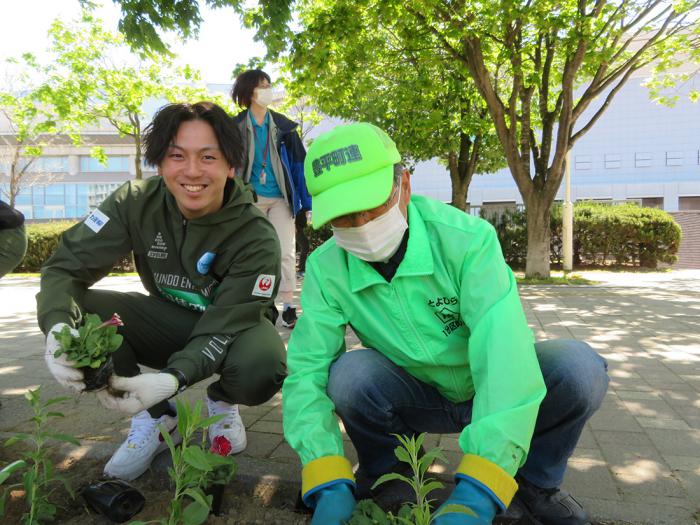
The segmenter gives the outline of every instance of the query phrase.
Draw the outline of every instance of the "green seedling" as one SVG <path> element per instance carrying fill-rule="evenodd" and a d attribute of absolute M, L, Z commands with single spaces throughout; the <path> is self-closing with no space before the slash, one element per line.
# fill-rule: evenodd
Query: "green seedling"
<path fill-rule="evenodd" d="M 421 456 L 420 453 L 426 434 L 421 434 L 417 437 L 413 436 L 407 437 L 394 434 L 401 444 L 394 451 L 397 458 L 411 467 L 413 477 L 409 477 L 396 473 L 389 473 L 382 476 L 373 485 L 373 489 L 384 483 L 394 480 L 400 480 L 410 485 L 414 492 L 416 498 L 416 502 L 407 502 L 403 504 L 395 516 L 392 512 L 386 513 L 375 503 L 371 500 L 364 500 L 359 502 L 348 525 L 430 525 L 440 515 L 446 513 L 460 513 L 474 516 L 473 511 L 465 506 L 457 504 L 444 505 L 434 514 L 431 507 L 434 500 L 427 498 L 432 491 L 445 487 L 442 483 L 426 476 L 428 469 L 432 463 L 438 460 L 447 463 L 440 448 L 432 449 Z"/>
<path fill-rule="evenodd" d="M 64 326 L 61 331 L 53 332 L 60 346 L 55 354 L 56 358 L 63 355 L 77 368 L 83 370 L 84 375 L 85 391 L 91 391 L 98 390 L 108 386 L 108 381 L 113 372 L 111 354 L 121 346 L 123 337 L 117 333 L 117 326 L 124 326 L 119 316 L 116 312 L 110 320 L 103 322 L 96 314 L 86 314 L 83 325 L 78 328 L 78 337 L 74 336 L 68 326 Z M 120 392 L 112 392 L 113 395 L 120 395 Z"/>
<path fill-rule="evenodd" d="M 236 468 L 234 459 L 206 449 L 206 429 L 225 415 L 202 417 L 202 402 L 198 401 L 193 407 L 177 399 L 178 430 L 183 439 L 181 445 L 176 447 L 169 433 L 163 426 L 159 429 L 171 452 L 173 465 L 169 470 L 170 479 L 175 486 L 175 493 L 170 505 L 170 515 L 166 518 L 148 522 L 136 521 L 129 525 L 144 525 L 155 523 L 162 525 L 200 525 L 206 521 L 212 508 L 213 496 L 205 492 L 215 486 L 227 485 L 233 478 Z M 194 434 L 201 429 L 202 433 L 200 443 L 195 443 Z"/>
<path fill-rule="evenodd" d="M 5 446 L 9 446 L 22 442 L 26 443 L 30 448 L 20 459 L 11 463 L 0 470 L 0 485 L 8 480 L 14 472 L 22 472 L 22 482 L 7 486 L 0 497 L 0 516 L 4 516 L 6 499 L 11 490 L 17 487 L 23 487 L 28 510 L 22 517 L 24 525 L 34 525 L 53 520 L 57 509 L 49 500 L 50 495 L 62 484 L 73 499 L 74 494 L 68 480 L 56 472 L 53 464 L 49 457 L 55 441 L 79 445 L 79 441 L 72 436 L 53 432 L 47 430 L 50 419 L 65 417 L 61 412 L 51 411 L 52 406 L 70 399 L 69 397 L 55 397 L 43 403 L 40 398 L 40 388 L 28 391 L 25 395 L 33 412 L 34 429 L 32 433 L 18 433 L 5 441 Z"/>
<path fill-rule="evenodd" d="M 65 354 L 66 358 L 73 363 L 76 368 L 90 367 L 94 369 L 99 367 L 106 362 L 111 353 L 121 346 L 123 337 L 117 333 L 117 327 L 124 325 L 116 312 L 110 320 L 103 322 L 96 314 L 86 314 L 84 324 L 78 328 L 78 337 L 74 336 L 68 326 L 64 326 L 59 332 L 53 332 L 61 347 L 56 352 L 54 356 L 58 357 Z"/>

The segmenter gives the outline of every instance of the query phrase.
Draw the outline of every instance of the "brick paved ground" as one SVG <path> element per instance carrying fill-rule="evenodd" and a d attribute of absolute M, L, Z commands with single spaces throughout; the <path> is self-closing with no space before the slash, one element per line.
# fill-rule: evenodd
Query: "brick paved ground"
<path fill-rule="evenodd" d="M 528 319 L 539 340 L 560 337 L 583 339 L 591 343 L 609 362 L 612 382 L 603 406 L 588 424 L 570 464 L 565 484 L 597 518 L 632 523 L 692 525 L 700 518 L 700 306 L 700 271 L 686 271 L 660 274 L 590 274 L 591 278 L 603 280 L 603 285 L 578 287 L 523 286 L 521 294 Z M 36 325 L 34 296 L 38 289 L 37 279 L 9 277 L 0 282 L 0 438 L 27 427 L 28 410 L 22 393 L 43 383 L 47 397 L 64 393 L 52 379 L 43 362 L 43 339 Z M 261 491 L 277 486 L 294 490 L 298 484 L 299 466 L 297 457 L 282 438 L 281 401 L 278 395 L 263 406 L 245 408 L 241 411 L 248 430 L 248 448 L 239 458 L 241 478 Z M 74 457 L 108 458 L 128 432 L 128 419 L 102 409 L 92 396 L 85 396 L 62 408 L 67 417 L 56 424 L 56 428 L 76 435 L 84 445 L 69 452 Z M 431 436 L 431 444 L 441 444 L 453 465 L 441 468 L 447 476 L 460 456 L 455 435 Z M 136 277 L 107 278 L 98 286 L 123 291 L 141 289 Z M 203 397 L 203 383 L 185 393 L 191 399 Z M 351 444 L 347 441 L 347 455 L 354 458 Z M 349 348 L 358 343 L 349 335 Z M 280 328 L 286 341 L 290 331 Z"/>

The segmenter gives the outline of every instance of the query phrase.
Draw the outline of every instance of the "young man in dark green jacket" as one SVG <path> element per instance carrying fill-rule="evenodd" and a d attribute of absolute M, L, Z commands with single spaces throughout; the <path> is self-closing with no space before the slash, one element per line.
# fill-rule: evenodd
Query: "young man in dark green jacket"
<path fill-rule="evenodd" d="M 67 324 L 74 329 L 87 311 L 107 318 L 117 311 L 125 325 L 118 330 L 125 337 L 122 345 L 113 355 L 116 375 L 111 378 L 111 387 L 125 392 L 124 398 L 114 397 L 105 390 L 97 394 L 107 408 L 134 414 L 130 434 L 105 467 L 105 475 L 131 480 L 141 475 L 164 445 L 159 439 L 159 423 L 176 435 L 178 419 L 167 399 L 186 388 L 217 373 L 221 376 L 206 389 L 209 414 L 226 414 L 225 418 L 210 427 L 210 438 L 231 454 L 246 448 L 246 434 L 236 404 L 257 405 L 266 401 L 279 390 L 286 373 L 284 346 L 275 328 L 274 298 L 280 275 L 280 248 L 273 227 L 253 205 L 252 195 L 234 175 L 241 162 L 244 147 L 234 123 L 222 109 L 208 101 L 195 104 L 171 104 L 161 109 L 145 132 L 145 160 L 158 168 L 159 177 L 128 182 L 115 191 L 87 218 L 64 233 L 58 249 L 42 268 L 41 289 L 37 296 L 39 326 L 47 335 L 46 362 L 60 384 L 82 391 L 84 375 L 62 357 L 53 356 L 58 346 L 54 333 Z M 137 271 L 149 295 L 89 289 L 92 285 L 106 275 L 119 259 L 133 251 Z M 146 365 L 161 372 L 140 374 L 139 365 Z"/>

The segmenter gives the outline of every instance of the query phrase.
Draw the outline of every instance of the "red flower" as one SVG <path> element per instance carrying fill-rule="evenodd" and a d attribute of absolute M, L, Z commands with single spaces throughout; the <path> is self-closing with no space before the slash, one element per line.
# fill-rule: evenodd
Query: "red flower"
<path fill-rule="evenodd" d="M 212 442 L 212 446 L 210 450 L 212 453 L 217 454 L 223 456 L 228 456 L 232 449 L 230 441 L 226 437 L 219 435 L 214 438 Z"/>
<path fill-rule="evenodd" d="M 111 326 L 115 326 L 116 327 L 121 326 L 125 326 L 124 325 L 120 317 L 117 313 L 114 313 L 112 317 L 107 321 L 103 322 L 99 327 L 100 328 Z"/>

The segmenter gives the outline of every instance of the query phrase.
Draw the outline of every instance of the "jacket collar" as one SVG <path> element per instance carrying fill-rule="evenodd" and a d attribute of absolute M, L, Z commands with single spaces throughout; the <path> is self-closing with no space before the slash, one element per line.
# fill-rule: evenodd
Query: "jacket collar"
<path fill-rule="evenodd" d="M 294 130 L 298 125 L 297 123 L 289 119 L 283 115 L 268 108 L 268 113 L 271 117 L 271 120 L 280 131 L 281 134 L 285 134 Z M 240 112 L 233 118 L 235 123 L 239 123 L 247 117 L 248 111 L 247 109 Z"/>
<path fill-rule="evenodd" d="M 418 209 L 411 200 L 408 207 L 409 238 L 405 256 L 400 264 L 392 281 L 402 277 L 426 275 L 431 275 L 434 270 L 434 262 L 426 227 Z M 350 289 L 354 293 L 373 285 L 382 284 L 387 284 L 386 280 L 368 263 L 346 252 L 347 256 Z"/>

